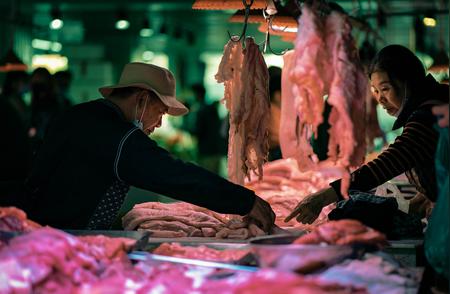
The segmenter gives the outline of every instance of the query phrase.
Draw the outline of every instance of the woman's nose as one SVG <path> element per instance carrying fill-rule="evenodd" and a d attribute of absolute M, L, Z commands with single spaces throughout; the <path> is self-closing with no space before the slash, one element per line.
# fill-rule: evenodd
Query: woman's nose
<path fill-rule="evenodd" d="M 378 103 L 382 103 L 386 102 L 386 98 L 380 93 L 376 93 L 378 94 L 374 94 L 375 98 L 376 99 Z"/>

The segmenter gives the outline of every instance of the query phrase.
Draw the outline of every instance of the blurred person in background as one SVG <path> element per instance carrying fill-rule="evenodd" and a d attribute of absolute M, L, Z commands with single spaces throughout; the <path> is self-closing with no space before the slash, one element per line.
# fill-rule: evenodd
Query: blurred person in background
<path fill-rule="evenodd" d="M 279 140 L 279 133 L 281 113 L 281 68 L 273 66 L 268 67 L 269 75 L 270 113 L 269 138 L 269 153 L 268 160 L 271 161 L 283 158 L 282 157 L 281 150 Z"/>
<path fill-rule="evenodd" d="M 221 135 L 220 130 L 222 122 L 218 112 L 218 102 L 216 101 L 210 104 L 206 104 L 206 92 L 205 87 L 201 84 L 195 84 L 190 87 L 195 95 L 196 103 L 193 115 L 195 114 L 193 128 L 191 131 L 193 135 L 197 138 L 198 154 L 198 163 L 203 167 L 217 174 L 219 174 L 221 158 L 226 148 L 227 143 Z"/>
<path fill-rule="evenodd" d="M 31 164 L 31 153 L 30 142 L 28 137 L 29 109 L 23 99 L 23 95 L 28 89 L 29 75 L 23 71 L 11 71 L 6 74 L 0 97 L 0 132 L 1 136 L 0 151 L 0 182 L 19 181 L 23 181 L 28 174 Z"/>
<path fill-rule="evenodd" d="M 66 70 L 67 71 L 60 71 L 56 72 L 53 76 L 55 80 L 56 88 L 56 93 L 58 101 L 58 102 L 63 110 L 68 109 L 69 107 L 73 105 L 70 95 L 70 88 L 72 81 L 72 74 L 70 71 Z"/>
<path fill-rule="evenodd" d="M 34 70 L 31 76 L 31 126 L 29 134 L 33 142 L 33 154 L 38 150 L 48 126 L 51 120 L 61 111 L 61 107 L 58 101 L 54 79 L 53 77 L 47 69 L 42 67 Z"/>
<path fill-rule="evenodd" d="M 449 185 L 449 177 L 450 161 L 449 152 L 450 148 L 449 137 L 449 104 L 434 106 L 432 109 L 433 114 L 438 118 L 435 128 L 439 133 L 439 139 L 435 159 L 438 197 L 427 227 L 423 248 L 426 259 L 420 287 L 418 293 L 449 293 L 449 288 L 450 256 L 448 248 L 450 239 L 449 222 L 450 208 Z"/>

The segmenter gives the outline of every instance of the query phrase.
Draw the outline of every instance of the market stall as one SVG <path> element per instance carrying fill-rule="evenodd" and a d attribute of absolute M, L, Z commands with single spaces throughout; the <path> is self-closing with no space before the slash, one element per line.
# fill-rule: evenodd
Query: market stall
<path fill-rule="evenodd" d="M 409 202 L 417 192 L 404 175 L 368 191 L 356 192 L 351 190 L 352 173 L 368 161 L 366 156 L 375 132 L 371 125 L 376 119 L 370 88 L 352 31 L 355 26 L 369 34 L 378 34 L 361 20 L 350 16 L 337 4 L 326 1 L 282 1 L 195 1 L 192 9 L 240 9 L 230 20 L 243 23 L 242 33 L 235 37 L 230 35 L 214 78 L 220 84 L 224 84 L 223 102 L 227 111 L 229 126 L 227 164 L 228 177 L 236 191 L 245 196 L 258 196 L 270 205 L 275 214 L 274 226 L 268 230 L 249 216 L 221 213 L 183 201 L 171 203 L 149 202 L 138 203 L 120 219 L 122 230 L 53 228 L 41 225 L 28 218 L 24 211 L 14 207 L 0 207 L 0 293 L 416 293 L 421 285 L 427 287 L 422 278 L 426 262 L 423 253 L 423 219 L 408 216 Z M 264 55 L 268 52 L 283 55 L 284 64 L 281 75 L 281 94 L 279 140 L 282 158 L 268 162 L 270 117 L 269 73 Z M 129 188 L 119 177 L 120 152 L 135 127 L 121 141 L 114 162 L 116 181 L 99 206 L 93 204 L 94 216 L 103 221 L 99 227 L 110 227 Z M 303 222 L 295 219 L 293 212 L 302 201 L 336 183 L 336 197 L 318 210 L 317 215 Z M 195 191 L 201 193 L 203 203 L 220 210 L 233 211 L 233 206 L 241 203 L 227 203 L 225 195 L 221 195 L 221 206 L 208 198 L 207 187 L 196 190 L 195 181 L 185 184 L 183 174 L 166 172 L 182 183 L 173 195 L 182 198 L 184 183 L 190 193 L 187 201 L 195 202 Z M 322 123 L 329 123 L 326 159 L 320 160 L 312 145 L 319 135 L 319 129 Z M 197 172 L 214 182 L 230 188 L 230 184 L 190 165 L 174 160 L 158 149 L 165 159 L 181 169 Z M 277 52 L 271 49 L 270 38 L 275 34 L 293 43 L 293 49 Z M 266 34 L 262 45 L 246 33 L 247 23 L 261 22 L 260 30 Z M 168 192 L 161 177 L 149 186 L 163 192 Z M 174 92 L 176 79 L 170 75 Z M 324 115 L 326 107 L 331 107 L 328 115 Z M 375 195 L 376 201 L 364 201 Z M 159 112 L 161 118 L 169 109 Z M 137 166 L 139 159 L 131 157 Z"/>

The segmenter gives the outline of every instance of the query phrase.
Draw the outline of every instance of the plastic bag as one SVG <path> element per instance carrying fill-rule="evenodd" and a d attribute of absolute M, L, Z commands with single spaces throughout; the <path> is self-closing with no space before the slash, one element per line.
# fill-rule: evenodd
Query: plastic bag
<path fill-rule="evenodd" d="M 450 209 L 449 202 L 449 144 L 449 129 L 436 127 L 440 135 L 437 147 L 435 161 L 438 192 L 438 197 L 429 222 L 428 228 L 425 235 L 425 241 L 424 245 L 425 249 L 425 255 L 429 263 L 437 273 L 449 278 L 449 261 L 450 257 L 448 248 L 450 239 L 449 238 L 449 214 Z"/>
<path fill-rule="evenodd" d="M 410 201 L 405 199 L 403 194 L 398 188 L 395 184 L 388 182 L 385 183 L 377 187 L 375 194 L 375 195 L 379 196 L 390 197 L 395 197 L 396 200 L 398 205 L 398 209 L 406 213 L 408 213 L 409 209 L 409 203 Z"/>

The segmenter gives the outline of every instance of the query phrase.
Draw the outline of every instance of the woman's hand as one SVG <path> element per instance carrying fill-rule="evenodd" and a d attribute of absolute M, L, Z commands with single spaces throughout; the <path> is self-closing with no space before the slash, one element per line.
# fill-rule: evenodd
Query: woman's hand
<path fill-rule="evenodd" d="M 298 222 L 310 224 L 314 222 L 321 212 L 322 208 L 338 200 L 338 197 L 333 188 L 329 188 L 317 192 L 308 196 L 300 202 L 290 214 L 286 217 L 285 222 L 289 222 L 292 218 L 296 217 Z"/>
<path fill-rule="evenodd" d="M 438 116 L 438 125 L 441 127 L 448 127 L 449 125 L 449 104 L 442 104 L 444 105 L 434 106 L 432 109 L 433 114 L 437 116 Z"/>

